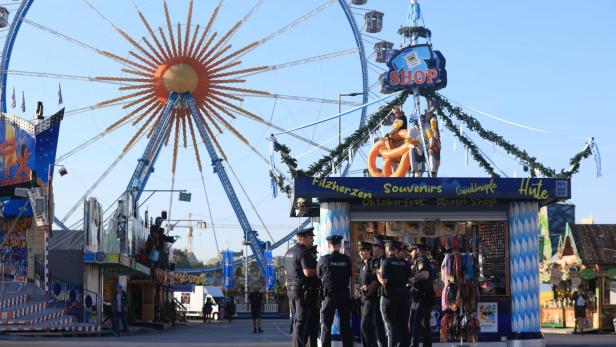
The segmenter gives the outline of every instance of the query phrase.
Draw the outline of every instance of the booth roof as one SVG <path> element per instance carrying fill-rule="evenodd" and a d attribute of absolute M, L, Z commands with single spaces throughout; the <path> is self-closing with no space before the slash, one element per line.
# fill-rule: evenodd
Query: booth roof
<path fill-rule="evenodd" d="M 616 224 L 576 224 L 571 227 L 571 232 L 580 257 L 584 264 L 612 265 L 616 264 Z"/>

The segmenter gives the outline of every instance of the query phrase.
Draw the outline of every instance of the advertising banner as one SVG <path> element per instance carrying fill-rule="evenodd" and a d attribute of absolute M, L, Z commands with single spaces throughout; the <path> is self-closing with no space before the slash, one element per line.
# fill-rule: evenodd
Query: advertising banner
<path fill-rule="evenodd" d="M 274 290 L 276 282 L 275 269 L 273 260 L 272 251 L 267 249 L 264 253 L 265 260 L 266 264 L 266 290 L 270 291 Z"/>
<path fill-rule="evenodd" d="M 234 284 L 234 275 L 233 256 L 233 252 L 227 250 L 222 252 L 223 270 L 223 275 L 224 285 L 225 289 L 229 289 L 233 288 Z"/>
<path fill-rule="evenodd" d="M 498 302 L 479 302 L 478 305 L 478 317 L 480 325 L 480 329 L 481 333 L 486 333 L 491 332 L 495 333 L 498 332 Z"/>

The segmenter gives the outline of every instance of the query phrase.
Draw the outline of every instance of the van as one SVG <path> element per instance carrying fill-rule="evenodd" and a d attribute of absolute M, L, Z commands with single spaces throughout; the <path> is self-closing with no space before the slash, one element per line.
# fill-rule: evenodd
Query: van
<path fill-rule="evenodd" d="M 173 288 L 175 299 L 182 304 L 187 319 L 198 319 L 203 320 L 203 313 L 202 311 L 203 305 L 209 297 L 213 302 L 211 319 L 215 320 L 222 319 L 219 314 L 219 305 L 224 302 L 224 296 L 219 288 L 212 286 L 192 286 L 177 286 Z"/>

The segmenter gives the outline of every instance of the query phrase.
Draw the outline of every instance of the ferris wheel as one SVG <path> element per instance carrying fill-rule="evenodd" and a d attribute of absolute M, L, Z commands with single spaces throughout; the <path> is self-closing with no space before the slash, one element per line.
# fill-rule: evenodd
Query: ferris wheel
<path fill-rule="evenodd" d="M 62 205 L 57 224 L 65 228 L 79 227 L 81 221 L 75 214 L 87 196 L 95 194 L 110 203 L 120 191 L 109 192 L 112 181 L 124 180 L 140 196 L 156 167 L 159 183 L 170 182 L 172 191 L 183 174 L 186 182 L 202 184 L 208 207 L 207 190 L 215 183 L 222 186 L 258 261 L 261 243 L 251 226 L 233 187 L 239 187 L 258 218 L 267 229 L 251 197 L 269 189 L 267 143 L 266 137 L 271 132 L 282 132 L 341 108 L 362 105 L 377 97 L 379 66 L 374 62 L 382 62 L 392 44 L 372 36 L 383 28 L 383 13 L 367 8 L 367 0 L 328 0 L 321 3 L 258 0 L 237 2 L 184 0 L 180 1 L 125 1 L 79 0 L 48 3 L 30 0 L 2 4 L 0 16 L 6 19 L 0 35 L 5 38 L 0 71 L 0 111 L 27 114 L 32 102 L 40 100 L 46 105 L 63 104 L 66 108 L 57 161 L 79 172 L 78 182 L 56 184 L 56 197 L 70 197 L 75 202 Z M 305 150 L 306 163 L 333 146 L 344 131 L 348 134 L 362 125 L 369 109 L 363 106 L 360 116 L 346 123 L 344 130 L 329 126 L 313 127 L 287 134 L 290 145 Z M 205 180 L 207 162 L 206 151 L 221 182 Z M 261 175 L 263 188 L 248 188 L 242 183 Z M 283 244 L 292 236 L 292 232 L 277 241 L 270 236 L 272 248 Z M 374 45 L 375 52 L 367 54 L 364 42 Z M 341 100 L 341 96 L 362 96 L 353 101 Z M 225 175 L 229 170 L 235 181 Z"/>

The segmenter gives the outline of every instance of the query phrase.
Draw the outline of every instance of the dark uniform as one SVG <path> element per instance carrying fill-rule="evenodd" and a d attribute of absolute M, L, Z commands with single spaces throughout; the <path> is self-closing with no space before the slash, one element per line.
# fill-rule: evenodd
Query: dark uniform
<path fill-rule="evenodd" d="M 320 328 L 319 305 L 320 307 L 319 293 L 321 286 L 321 281 L 316 277 L 307 278 L 306 291 L 304 297 L 309 308 L 309 315 L 307 318 L 307 341 L 309 347 L 318 347 L 318 337 Z M 310 253 L 314 256 L 316 264 L 317 252 L 317 246 L 315 245 L 309 249 Z"/>
<path fill-rule="evenodd" d="M 377 347 L 376 330 L 375 322 L 376 314 L 379 305 L 378 300 L 377 290 L 370 292 L 365 292 L 360 289 L 361 293 L 361 321 L 360 326 L 361 336 L 361 340 L 364 347 Z M 376 280 L 377 284 L 376 272 L 372 269 L 372 259 L 369 259 L 362 265 L 359 276 L 359 287 L 362 288 L 364 286 L 369 287 L 374 286 Z M 372 246 L 370 243 L 364 242 L 360 242 L 359 246 L 360 250 L 370 250 Z"/>
<path fill-rule="evenodd" d="M 298 243 L 289 249 L 285 255 L 285 270 L 287 282 L 287 292 L 292 312 L 294 312 L 293 321 L 293 347 L 303 347 L 306 345 L 308 332 L 307 325 L 308 320 L 314 312 L 310 312 L 310 307 L 305 299 L 307 279 L 303 272 L 304 269 L 316 270 L 316 260 L 308 248 Z M 299 230 L 295 235 L 312 234 L 313 228 Z"/>
<path fill-rule="evenodd" d="M 335 250 L 333 253 L 322 256 L 319 260 L 317 268 L 317 276 L 322 280 L 324 297 L 321 307 L 321 346 L 326 347 L 331 346 L 331 330 L 336 310 L 338 310 L 343 346 L 353 346 L 353 336 L 350 323 L 351 315 L 351 302 L 349 286 L 351 275 L 351 261 L 349 256 L 344 255 Z M 342 236 L 337 235 L 327 236 L 328 243 L 338 244 L 342 241 Z"/>
<path fill-rule="evenodd" d="M 417 273 L 427 271 L 429 275 L 427 280 L 417 281 L 413 284 L 413 293 L 412 298 L 415 308 L 411 315 L 410 323 L 411 343 L 413 347 L 419 347 L 420 336 L 423 341 L 423 346 L 428 347 L 432 346 L 432 332 L 430 323 L 434 292 L 433 287 L 433 282 L 435 277 L 435 273 L 428 258 L 423 256 L 416 260 L 414 267 Z M 422 264 L 421 271 L 419 265 Z"/>
<path fill-rule="evenodd" d="M 387 279 L 387 285 L 382 288 L 382 295 L 380 303 L 387 333 L 388 343 L 388 347 L 401 346 L 408 346 L 409 340 L 408 320 L 409 320 L 409 300 L 408 291 L 406 285 L 412 274 L 411 269 L 407 262 L 394 256 L 386 258 L 381 264 L 380 272 L 383 279 Z M 388 240 L 385 243 L 391 243 L 398 248 L 398 241 Z"/>
<path fill-rule="evenodd" d="M 377 303 L 375 311 L 375 322 L 376 334 L 377 342 L 379 347 L 383 347 L 387 346 L 387 336 L 383 317 L 380 306 L 381 290 L 381 286 L 379 282 L 379 287 L 377 291 Z M 373 252 L 373 258 L 371 259 L 371 263 L 372 269 L 375 274 L 380 270 L 381 263 L 385 258 L 385 256 L 374 256 L 374 247 L 380 247 L 384 253 L 384 240 L 382 236 L 377 236 L 374 241 Z"/>

